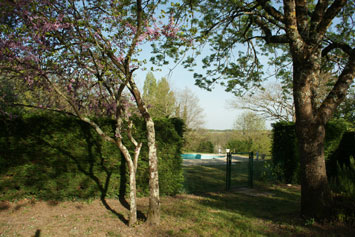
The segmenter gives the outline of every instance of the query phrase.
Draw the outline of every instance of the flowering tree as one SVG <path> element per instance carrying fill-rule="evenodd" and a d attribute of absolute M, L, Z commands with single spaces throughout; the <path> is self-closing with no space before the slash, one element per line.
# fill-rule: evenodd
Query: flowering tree
<path fill-rule="evenodd" d="M 133 73 L 141 64 L 138 55 L 139 46 L 144 42 L 156 40 L 162 37 L 176 37 L 177 30 L 172 19 L 165 25 L 156 21 L 153 15 L 159 1 L 125 1 L 65 0 L 45 1 L 31 0 L 27 1 L 19 0 L 10 1 L 5 0 L 0 3 L 1 14 L 0 61 L 1 74 L 8 79 L 15 79 L 26 85 L 29 91 L 40 91 L 51 98 L 60 96 L 62 104 L 53 100 L 39 101 L 32 100 L 28 106 L 65 112 L 70 114 L 91 125 L 104 140 L 116 144 L 124 156 L 129 168 L 130 198 L 130 212 L 129 225 L 133 226 L 137 222 L 136 197 L 136 184 L 135 175 L 142 143 L 136 140 L 133 136 L 134 125 L 130 117 L 130 97 L 136 105 L 139 112 L 146 122 L 149 153 L 150 191 L 148 222 L 154 224 L 159 223 L 159 190 L 154 123 L 142 99 L 141 94 L 134 81 Z M 115 136 L 110 136 L 91 118 L 93 114 L 108 116 L 115 119 Z M 128 135 L 130 141 L 135 147 L 134 152 L 129 151 L 123 137 L 124 132 Z M 127 88 L 131 96 L 124 96 Z"/>

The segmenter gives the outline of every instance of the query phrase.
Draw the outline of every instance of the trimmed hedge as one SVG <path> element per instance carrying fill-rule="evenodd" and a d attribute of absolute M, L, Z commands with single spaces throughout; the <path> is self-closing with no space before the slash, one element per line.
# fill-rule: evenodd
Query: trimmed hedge
<path fill-rule="evenodd" d="M 17 199 L 27 197 L 33 197 L 43 199 L 54 199 L 89 198 L 102 196 L 115 197 L 126 194 L 128 187 L 128 175 L 125 161 L 119 150 L 115 145 L 103 141 L 91 127 L 85 123 L 74 118 L 56 114 L 46 114 L 44 115 L 28 115 L 24 118 L 17 118 L 12 120 L 0 119 L 0 189 L 1 199 Z M 182 190 L 183 177 L 182 170 L 181 150 L 183 143 L 183 122 L 178 119 L 159 119 L 155 121 L 156 133 L 156 143 L 158 148 L 160 189 L 162 195 L 174 195 Z M 135 137 L 144 143 L 139 160 L 137 175 L 137 194 L 141 196 L 148 194 L 148 153 L 144 120 L 135 119 L 136 131 Z M 100 119 L 96 121 L 113 136 L 113 121 Z"/>
<path fill-rule="evenodd" d="M 281 122 L 272 124 L 273 128 L 272 159 L 276 176 L 278 180 L 288 183 L 296 183 L 300 180 L 299 173 L 299 167 L 300 167 L 295 127 L 294 123 L 290 122 Z"/>
<path fill-rule="evenodd" d="M 288 183 L 300 183 L 300 173 L 299 168 L 300 166 L 298 150 L 297 139 L 295 129 L 295 124 L 292 122 L 279 122 L 272 125 L 273 129 L 272 157 L 274 168 L 274 172 L 279 180 Z M 349 123 L 341 119 L 337 119 L 329 122 L 326 126 L 325 147 L 324 145 L 325 158 L 327 162 L 329 157 L 335 152 L 339 145 L 344 133 L 346 132 L 349 127 Z"/>

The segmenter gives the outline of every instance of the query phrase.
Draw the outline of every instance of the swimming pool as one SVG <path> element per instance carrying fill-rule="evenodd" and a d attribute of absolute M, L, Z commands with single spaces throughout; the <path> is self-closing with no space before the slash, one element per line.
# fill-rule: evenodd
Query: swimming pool
<path fill-rule="evenodd" d="M 184 159 L 209 159 L 220 158 L 224 158 L 225 156 L 226 155 L 216 154 L 181 154 L 181 157 Z"/>

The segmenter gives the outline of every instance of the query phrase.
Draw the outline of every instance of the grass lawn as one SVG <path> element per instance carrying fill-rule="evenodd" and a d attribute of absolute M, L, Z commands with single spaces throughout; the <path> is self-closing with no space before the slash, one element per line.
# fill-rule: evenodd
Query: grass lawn
<path fill-rule="evenodd" d="M 274 236 L 351 236 L 355 231 L 353 227 L 345 226 L 340 223 L 316 223 L 312 220 L 304 220 L 299 217 L 300 188 L 296 186 L 276 185 L 267 185 L 261 181 L 261 176 L 256 180 L 254 189 L 248 189 L 245 184 L 245 167 L 236 165 L 232 172 L 232 188 L 231 192 L 225 192 L 224 174 L 224 166 L 194 166 L 184 167 L 185 181 L 185 193 L 174 197 L 162 197 L 161 210 L 161 225 L 156 227 L 147 225 L 142 221 L 136 228 L 129 228 L 125 225 L 119 219 L 104 208 L 99 200 L 91 200 L 84 202 L 47 202 L 27 199 L 16 202 L 0 202 L 0 236 L 153 236 Z M 117 200 L 107 200 L 112 208 L 121 213 L 127 218 L 128 211 L 121 206 Z M 145 214 L 147 210 L 148 198 L 140 198 L 138 202 L 138 209 Z"/>

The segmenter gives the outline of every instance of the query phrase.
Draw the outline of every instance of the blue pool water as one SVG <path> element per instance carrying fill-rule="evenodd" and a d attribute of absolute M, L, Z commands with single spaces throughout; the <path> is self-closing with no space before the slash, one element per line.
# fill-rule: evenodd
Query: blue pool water
<path fill-rule="evenodd" d="M 181 154 L 181 157 L 184 159 L 206 159 L 221 158 L 225 157 L 225 155 L 221 155 L 205 154 Z"/>

